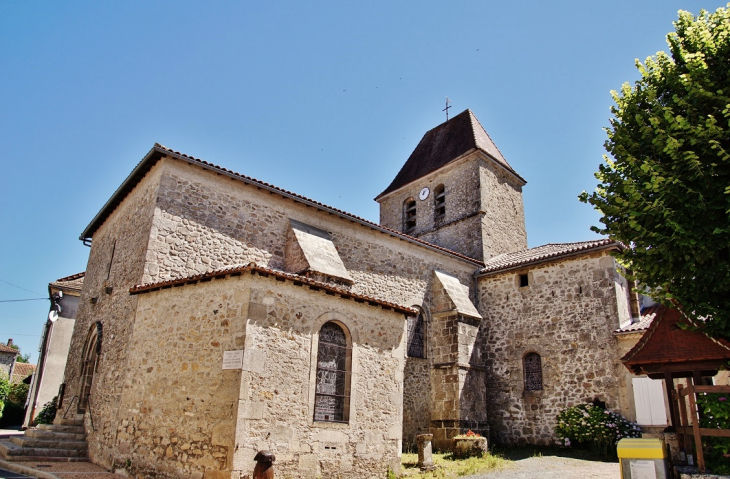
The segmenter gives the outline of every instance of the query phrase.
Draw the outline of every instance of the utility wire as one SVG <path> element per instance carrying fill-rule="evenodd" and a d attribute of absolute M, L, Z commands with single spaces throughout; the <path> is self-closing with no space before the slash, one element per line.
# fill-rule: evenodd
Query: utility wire
<path fill-rule="evenodd" d="M 4 283 L 22 290 L 36 294 L 43 294 L 23 288 L 14 284 L 1 279 L 0 278 L 0 282 Z"/>
<path fill-rule="evenodd" d="M 11 302 L 21 302 L 26 301 L 43 300 L 47 300 L 50 298 L 29 298 L 27 299 L 22 299 L 4 300 L 0 300 L 0 303 Z"/>

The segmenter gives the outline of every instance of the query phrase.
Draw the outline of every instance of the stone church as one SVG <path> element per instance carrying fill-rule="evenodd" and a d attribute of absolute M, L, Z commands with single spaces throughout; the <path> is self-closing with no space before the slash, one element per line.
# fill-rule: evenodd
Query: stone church
<path fill-rule="evenodd" d="M 556 414 L 565 407 L 597 399 L 618 412 L 627 408 L 620 389 L 624 376 L 613 331 L 639 315 L 634 297 L 610 253 L 621 246 L 607 239 L 527 248 L 522 191 L 526 182 L 508 163 L 470 109 L 427 132 L 390 185 L 375 200 L 381 205 L 379 224 L 157 144 L 145 155 L 80 236 L 91 249 L 67 365 L 61 410 L 84 415 L 92 461 L 157 477 L 250 478 L 256 452 L 267 449 L 276 455 L 275 466 L 281 477 L 383 477 L 388 468 L 398 471 L 401 451 L 413 447 L 416 434 L 433 433 L 435 448 L 449 448 L 450 438 L 470 429 L 500 443 L 551 444 Z"/>

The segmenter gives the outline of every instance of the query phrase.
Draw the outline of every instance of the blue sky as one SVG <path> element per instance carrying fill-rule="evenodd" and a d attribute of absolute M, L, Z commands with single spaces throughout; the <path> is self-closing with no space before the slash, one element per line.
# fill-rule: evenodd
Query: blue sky
<path fill-rule="evenodd" d="M 529 246 L 596 238 L 589 228 L 599 217 L 576 196 L 595 187 L 594 172 L 601 161 L 612 101 L 609 92 L 638 77 L 633 61 L 666 49 L 665 39 L 680 8 L 694 12 L 725 6 L 721 1 L 617 0 L 610 2 L 495 2 L 491 1 L 415 2 L 138 2 L 0 2 L 0 179 L 0 301 L 46 297 L 48 282 L 84 270 L 89 250 L 77 239 L 82 230 L 155 142 L 376 221 L 379 209 L 372 199 L 387 186 L 426 131 L 444 121 L 444 97 L 452 99 L 452 115 L 471 107 L 513 168 L 528 180 L 524 193 Z M 0 302 L 0 340 L 11 338 L 35 361 L 48 301 Z"/>

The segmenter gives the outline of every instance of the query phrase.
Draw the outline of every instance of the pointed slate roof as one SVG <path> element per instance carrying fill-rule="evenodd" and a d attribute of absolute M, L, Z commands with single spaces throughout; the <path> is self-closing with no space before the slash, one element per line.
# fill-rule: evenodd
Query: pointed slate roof
<path fill-rule="evenodd" d="M 421 140 L 393 181 L 376 199 L 377 200 L 383 196 L 404 186 L 446 165 L 464 154 L 473 150 L 479 150 L 485 153 L 497 163 L 525 183 L 527 182 L 512 169 L 483 127 L 471 110 L 468 109 L 427 132 Z"/>

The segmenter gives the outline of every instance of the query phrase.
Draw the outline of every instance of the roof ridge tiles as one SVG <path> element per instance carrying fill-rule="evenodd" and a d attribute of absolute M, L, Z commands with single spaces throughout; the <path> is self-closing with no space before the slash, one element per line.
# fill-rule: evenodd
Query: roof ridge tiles
<path fill-rule="evenodd" d="M 54 281 L 54 283 L 56 283 L 70 281 L 84 277 L 85 277 L 85 271 L 83 272 L 77 273 L 75 274 L 60 278 Z"/>
<path fill-rule="evenodd" d="M 484 265 L 482 261 L 397 231 L 378 224 L 342 210 L 260 180 L 225 168 L 215 164 L 172 149 L 156 142 L 151 151 L 137 165 L 133 171 L 99 212 L 81 235 L 81 239 L 90 238 L 99 226 L 136 185 L 127 185 L 140 168 L 144 166 L 145 161 L 148 161 L 154 151 L 163 154 L 171 154 L 224 172 L 233 177 L 255 185 L 267 188 L 275 192 L 307 202 L 358 222 L 368 227 L 379 230 L 408 241 L 470 262 L 479 265 Z M 117 195 L 121 195 L 125 193 L 114 205 L 113 201 Z M 104 211 L 111 209 L 105 216 Z M 127 192 L 124 187 L 128 186 Z M 137 181 L 141 180 L 141 176 Z"/>
<path fill-rule="evenodd" d="M 253 262 L 244 265 L 233 265 L 228 267 L 180 278 L 149 283 L 145 283 L 132 286 L 129 291 L 132 294 L 139 294 L 182 285 L 196 283 L 202 280 L 224 277 L 233 274 L 249 271 L 273 275 L 285 279 L 321 288 L 328 291 L 339 294 L 344 298 L 360 300 L 406 313 L 418 313 L 415 309 L 366 295 L 352 292 L 344 288 L 331 285 L 331 284 L 315 280 L 296 274 L 261 266 Z"/>

